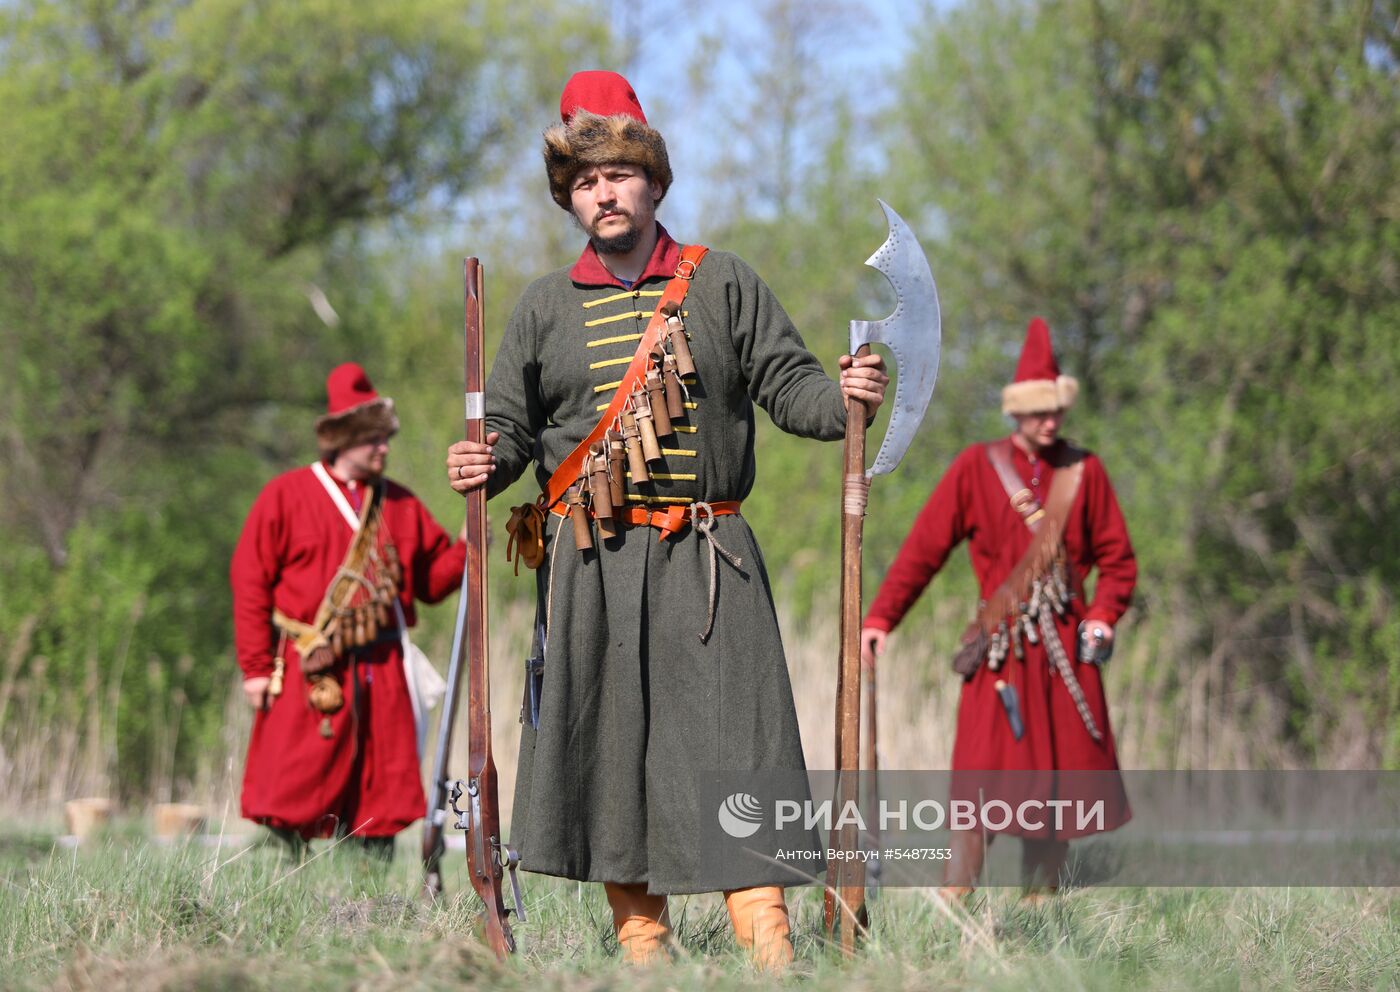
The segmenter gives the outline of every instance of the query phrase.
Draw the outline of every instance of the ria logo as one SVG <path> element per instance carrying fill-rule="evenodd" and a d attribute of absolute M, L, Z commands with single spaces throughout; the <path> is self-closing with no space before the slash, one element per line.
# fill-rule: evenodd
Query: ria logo
<path fill-rule="evenodd" d="M 726 833 L 737 839 L 747 838 L 756 833 L 762 824 L 762 808 L 758 799 L 748 793 L 734 793 L 722 802 L 717 813 L 719 824 Z"/>

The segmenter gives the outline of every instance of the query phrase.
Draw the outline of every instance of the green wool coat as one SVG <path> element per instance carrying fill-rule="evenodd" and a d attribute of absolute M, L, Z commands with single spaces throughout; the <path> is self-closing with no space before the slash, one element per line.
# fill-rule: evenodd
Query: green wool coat
<path fill-rule="evenodd" d="M 539 729 L 523 728 L 511 834 L 527 870 L 582 880 L 648 884 L 654 893 L 690 893 L 797 881 L 784 865 L 701 857 L 701 835 L 715 830 L 717 810 L 702 802 L 698 774 L 804 769 L 792 692 L 766 570 L 753 534 L 741 515 L 716 518 L 714 536 L 743 562 L 737 570 L 720 559 L 716 615 L 712 635 L 702 644 L 711 577 L 710 546 L 692 527 L 662 542 L 653 528 L 621 527 L 619 537 L 605 542 L 594 531 L 595 551 L 576 551 L 570 522 L 550 513 L 544 563 L 537 572 L 539 620 L 546 624 L 545 666 Z M 844 436 L 845 411 L 839 388 L 825 373 L 768 287 L 736 255 L 712 250 L 695 274 L 683 310 L 697 372 L 688 387 L 690 404 L 674 435 L 661 441 L 665 463 L 650 466 L 657 480 L 641 488 L 628 481 L 628 502 L 653 505 L 745 499 L 754 484 L 754 403 L 786 432 L 829 441 Z M 577 284 L 565 268 L 529 285 L 509 322 L 486 387 L 487 429 L 500 433 L 490 494 L 503 490 L 534 461 L 540 485 L 597 422 L 630 360 L 667 279 L 650 278 L 631 288 Z"/>

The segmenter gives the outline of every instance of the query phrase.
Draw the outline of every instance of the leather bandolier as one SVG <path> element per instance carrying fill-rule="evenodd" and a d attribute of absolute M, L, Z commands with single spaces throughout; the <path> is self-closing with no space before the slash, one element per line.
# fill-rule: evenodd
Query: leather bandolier
<path fill-rule="evenodd" d="M 399 639 L 394 608 L 402 582 L 402 565 L 396 548 L 383 532 L 382 503 L 385 489 L 382 484 L 368 488 L 359 515 L 359 526 L 338 569 L 328 585 L 314 619 L 308 623 L 274 610 L 273 621 L 282 636 L 268 693 L 279 696 L 285 671 L 284 646 L 288 638 L 295 644 L 308 685 L 308 700 L 313 708 L 326 715 L 339 711 L 345 704 L 344 693 L 331 671 L 354 652 L 384 641 Z M 323 721 L 322 736 L 329 736 L 329 721 Z"/>
<path fill-rule="evenodd" d="M 984 660 L 992 671 L 999 671 L 1009 653 L 1024 660 L 1026 644 L 1043 644 L 1051 667 L 1061 677 L 1089 734 L 1096 742 L 1103 739 L 1056 628 L 1056 619 L 1066 616 L 1073 593 L 1072 578 L 1064 541 L 1065 526 L 1083 477 L 1084 452 L 1066 444 L 1067 457 L 1056 469 L 1044 507 L 1021 481 L 1012 464 L 1009 440 L 987 445 L 987 454 L 1012 504 L 1034 537 L 1006 579 L 979 606 L 977 617 L 968 627 L 953 662 L 954 670 L 969 679 Z"/>
<path fill-rule="evenodd" d="M 682 311 L 689 284 L 709 249 L 699 245 L 686 245 L 674 276 L 667 284 L 611 401 L 592 430 L 556 468 L 536 502 L 511 508 L 507 559 L 537 569 L 544 560 L 545 514 L 550 513 L 570 519 L 577 551 L 597 550 L 593 532 L 595 524 L 600 542 L 616 537 L 621 525 L 653 527 L 662 541 L 692 526 L 709 544 L 711 572 L 706 623 L 699 639 L 706 642 L 712 632 L 717 602 L 717 570 L 720 557 L 737 569 L 743 561 L 723 547 L 714 533 L 714 518 L 740 513 L 739 500 L 681 502 L 663 506 L 627 504 L 628 482 L 645 496 L 654 466 L 666 457 L 659 440 L 671 437 L 691 405 L 686 384 L 696 373 Z"/>
<path fill-rule="evenodd" d="M 536 569 L 544 559 L 544 513 L 572 518 L 576 546 L 579 551 L 595 548 L 592 532 L 594 524 L 603 540 L 616 536 L 619 525 L 656 527 L 662 540 L 701 520 L 739 512 L 738 500 L 668 506 L 663 510 L 627 504 L 627 483 L 638 489 L 651 481 L 651 467 L 663 459 L 665 450 L 658 442 L 675 434 L 675 421 L 684 418 L 688 396 L 686 381 L 696 373 L 681 309 L 696 270 L 709 249 L 700 245 L 685 246 L 676 274 L 666 286 L 612 400 L 593 429 L 554 470 L 537 502 L 512 508 L 507 553 L 510 559 Z"/>

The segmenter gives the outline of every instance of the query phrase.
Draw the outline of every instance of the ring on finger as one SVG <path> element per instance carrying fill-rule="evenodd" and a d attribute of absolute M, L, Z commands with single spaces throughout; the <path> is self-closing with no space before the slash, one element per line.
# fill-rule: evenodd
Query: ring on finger
<path fill-rule="evenodd" d="M 464 473 L 465 465 L 459 465 L 457 469 L 457 475 L 459 480 L 465 478 Z"/>

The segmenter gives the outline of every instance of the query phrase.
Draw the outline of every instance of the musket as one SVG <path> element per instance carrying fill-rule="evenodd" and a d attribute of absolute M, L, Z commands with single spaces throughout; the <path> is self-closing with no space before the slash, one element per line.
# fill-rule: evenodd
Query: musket
<path fill-rule="evenodd" d="M 893 471 L 907 450 L 923 418 L 936 383 L 941 347 L 941 325 L 936 287 L 927 260 L 911 229 L 887 203 L 879 201 L 890 227 L 886 241 L 865 263 L 885 275 L 895 290 L 897 302 L 892 314 L 880 321 L 850 321 L 851 354 L 858 357 L 869 354 L 871 342 L 885 344 L 894 355 L 897 382 L 887 431 L 871 468 L 865 469 L 866 406 L 862 401 L 847 400 L 842 509 L 842 579 L 841 650 L 837 690 L 835 736 L 838 779 L 836 802 L 841 810 L 859 798 L 861 697 L 860 635 L 863 521 L 872 477 Z M 854 953 L 857 934 L 868 931 L 864 863 L 853 857 L 839 858 L 829 863 L 824 907 L 827 936 L 834 938 L 839 929 L 841 950 L 848 956 Z M 854 852 L 860 839 L 849 818 L 841 817 L 842 828 L 833 831 L 829 846 L 843 852 Z M 869 721 L 871 762 L 874 762 L 873 710 Z M 869 675 L 873 692 L 874 670 Z"/>
<path fill-rule="evenodd" d="M 442 897 L 441 860 L 445 850 L 444 831 L 447 815 L 450 784 L 447 777 L 451 744 L 456 718 L 462 672 L 463 638 L 468 602 L 470 556 L 464 562 L 463 575 L 454 632 L 452 653 L 447 674 L 445 696 L 437 730 L 433 767 L 428 790 L 426 813 L 421 849 L 424 872 L 423 892 L 430 902 Z"/>
<path fill-rule="evenodd" d="M 466 831 L 466 851 L 471 884 L 484 904 L 480 922 L 485 941 L 501 961 L 514 951 L 515 945 L 502 892 L 505 873 L 509 870 L 516 915 L 523 922 L 525 918 L 517 876 L 518 853 L 503 842 L 499 815 L 497 774 L 491 747 L 490 691 L 487 613 L 487 523 L 485 486 L 480 486 L 466 494 L 466 563 L 450 677 L 455 675 L 464 657 L 467 665 L 468 727 L 468 766 L 466 779 L 441 785 L 448 790 L 448 804 L 458 817 L 455 826 Z M 477 257 L 465 259 L 465 440 L 484 444 L 486 434 L 484 400 L 485 368 L 482 326 L 483 270 Z M 443 735 L 439 734 L 439 757 L 446 764 Z"/>
<path fill-rule="evenodd" d="M 470 552 L 464 559 L 444 701 L 437 730 L 433 767 L 428 789 L 425 823 L 421 847 L 424 875 L 423 892 L 430 902 L 438 900 L 443 894 L 441 860 L 445 851 L 445 833 L 450 791 L 454 783 L 448 779 L 448 768 L 459 700 L 466 644 L 465 634 L 472 586 L 472 556 Z M 466 277 L 466 368 L 464 378 L 468 392 L 473 374 L 473 336 L 480 337 L 481 330 L 479 274 L 481 270 L 476 258 L 466 260 L 470 271 Z M 471 412 L 468 408 L 466 432 L 469 439 L 472 433 Z M 472 267 L 478 275 L 471 275 Z"/>

